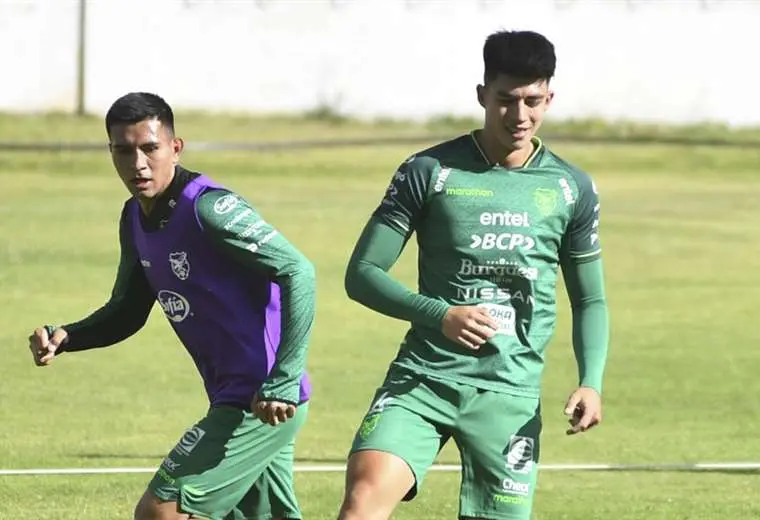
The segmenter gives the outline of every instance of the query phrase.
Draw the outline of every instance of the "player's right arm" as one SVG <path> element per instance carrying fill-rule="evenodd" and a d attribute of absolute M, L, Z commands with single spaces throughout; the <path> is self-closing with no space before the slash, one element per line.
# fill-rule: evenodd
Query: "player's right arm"
<path fill-rule="evenodd" d="M 124 208 L 120 222 L 120 261 L 111 296 L 107 303 L 82 320 L 58 327 L 49 325 L 36 329 L 29 338 L 30 345 L 36 364 L 40 366 L 48 365 L 56 354 L 109 346 L 124 340 L 142 328 L 147 320 L 155 300 L 154 295 L 141 266 L 127 228 L 129 224 Z"/>
<path fill-rule="evenodd" d="M 477 348 L 493 335 L 495 327 L 493 321 L 483 309 L 472 306 L 452 306 L 442 300 L 415 293 L 393 278 L 388 272 L 398 259 L 421 218 L 429 185 L 432 177 L 438 168 L 437 162 L 427 157 L 413 157 L 400 166 L 393 178 L 384 198 L 364 228 L 350 258 L 345 275 L 345 289 L 349 298 L 375 311 L 390 317 L 420 324 L 440 330 L 450 339 L 470 348 Z"/>

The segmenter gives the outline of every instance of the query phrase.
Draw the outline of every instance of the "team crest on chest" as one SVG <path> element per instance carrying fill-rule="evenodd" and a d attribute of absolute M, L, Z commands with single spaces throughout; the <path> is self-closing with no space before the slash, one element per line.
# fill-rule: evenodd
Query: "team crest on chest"
<path fill-rule="evenodd" d="M 533 194 L 534 203 L 542 216 L 550 216 L 556 208 L 557 204 L 558 195 L 556 190 L 545 188 L 537 188 Z"/>
<path fill-rule="evenodd" d="M 187 256 L 187 252 L 181 251 L 183 252 L 174 252 L 169 254 L 169 260 L 172 271 L 180 280 L 187 280 L 190 273 L 190 265 Z"/>

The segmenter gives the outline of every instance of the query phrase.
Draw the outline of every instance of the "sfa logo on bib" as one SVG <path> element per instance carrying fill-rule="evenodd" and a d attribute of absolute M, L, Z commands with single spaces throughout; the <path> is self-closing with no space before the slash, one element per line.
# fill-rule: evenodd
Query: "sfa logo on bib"
<path fill-rule="evenodd" d="M 157 295 L 157 299 L 162 309 L 169 320 L 175 323 L 181 322 L 187 318 L 190 313 L 190 308 L 189 303 L 185 297 L 178 293 L 168 290 L 160 290 Z"/>

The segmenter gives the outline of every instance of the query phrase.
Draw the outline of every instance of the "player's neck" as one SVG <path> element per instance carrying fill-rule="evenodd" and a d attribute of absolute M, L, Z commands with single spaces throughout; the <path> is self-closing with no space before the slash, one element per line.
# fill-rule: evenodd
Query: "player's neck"
<path fill-rule="evenodd" d="M 158 204 L 163 198 L 168 188 L 168 186 L 161 191 L 157 193 L 152 197 L 146 198 L 137 197 L 137 201 L 143 213 L 148 218 L 152 212 Z M 171 185 L 171 182 L 168 184 Z"/>
<path fill-rule="evenodd" d="M 176 170 L 172 172 L 172 173 L 167 183 L 161 191 L 156 193 L 153 197 L 147 198 L 143 198 L 137 197 L 138 203 L 143 213 L 146 217 L 150 215 L 159 202 L 164 199 L 166 193 L 175 180 L 176 174 Z"/>
<path fill-rule="evenodd" d="M 523 167 L 533 153 L 535 148 L 535 143 L 531 142 L 529 147 L 508 151 L 507 150 L 500 163 L 501 165 L 507 168 L 516 168 Z"/>
<path fill-rule="evenodd" d="M 498 164 L 506 168 L 516 168 L 524 166 L 535 150 L 536 145 L 532 140 L 530 146 L 520 149 L 512 149 L 506 148 L 495 139 L 490 138 L 487 132 L 481 130 L 475 132 L 475 137 L 487 159 L 490 164 Z"/>
<path fill-rule="evenodd" d="M 155 208 L 157 199 L 160 195 L 149 199 L 137 198 L 138 203 L 143 213 L 146 217 L 150 215 L 154 208 Z"/>

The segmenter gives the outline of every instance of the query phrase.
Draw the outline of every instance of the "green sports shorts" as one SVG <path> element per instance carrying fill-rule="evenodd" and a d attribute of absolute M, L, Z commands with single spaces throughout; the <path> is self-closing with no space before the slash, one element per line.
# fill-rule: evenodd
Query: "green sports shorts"
<path fill-rule="evenodd" d="M 277 517 L 300 520 L 301 514 L 294 490 L 292 475 L 295 436 L 306 419 L 309 403 L 303 403 L 298 408 L 295 416 L 277 427 L 262 422 L 249 412 L 230 406 L 211 407 L 207 415 L 186 432 L 162 463 L 148 487 L 151 492 L 161 500 L 177 502 L 179 511 L 210 520 L 262 520 Z"/>
<path fill-rule="evenodd" d="M 412 500 L 420 488 L 426 472 L 448 440 L 453 437 L 459 450 L 462 464 L 462 482 L 460 492 L 460 516 L 490 519 L 528 520 L 531 514 L 539 456 L 539 439 L 542 426 L 539 399 L 504 394 L 423 376 L 398 367 L 392 367 L 375 396 L 372 404 L 356 434 L 350 454 L 366 449 L 391 453 L 403 459 L 413 472 L 416 483 L 403 500 Z"/>

